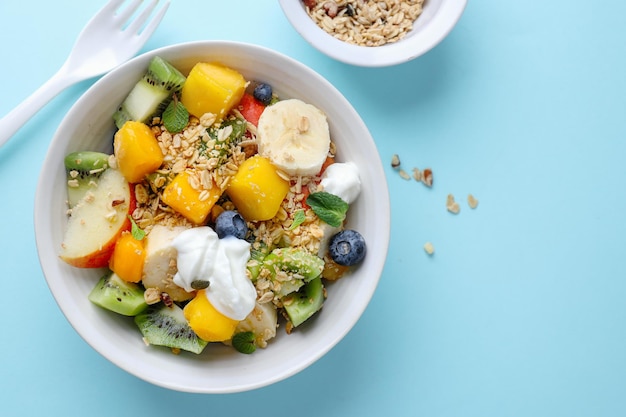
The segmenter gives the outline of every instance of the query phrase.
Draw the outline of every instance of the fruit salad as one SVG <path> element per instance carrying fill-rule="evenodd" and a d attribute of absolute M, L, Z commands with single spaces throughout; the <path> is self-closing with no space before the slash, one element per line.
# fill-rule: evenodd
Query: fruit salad
<path fill-rule="evenodd" d="M 247 80 L 236 70 L 215 62 L 198 62 L 186 75 L 157 55 L 112 117 L 117 129 L 112 139 L 113 154 L 85 150 L 66 155 L 68 220 L 60 252 L 60 259 L 76 268 L 101 268 L 104 273 L 88 296 L 95 306 L 133 319 L 146 344 L 166 347 L 177 353 L 183 351 L 200 354 L 209 343 L 224 343 L 243 353 L 252 353 L 257 347 L 266 348 L 281 326 L 289 334 L 321 311 L 331 282 L 341 278 L 364 259 L 367 245 L 359 231 L 343 228 L 350 205 L 359 195 L 361 184 L 357 166 L 350 162 L 338 162 L 325 113 L 306 101 L 276 96 L 271 85 L 257 80 Z"/>

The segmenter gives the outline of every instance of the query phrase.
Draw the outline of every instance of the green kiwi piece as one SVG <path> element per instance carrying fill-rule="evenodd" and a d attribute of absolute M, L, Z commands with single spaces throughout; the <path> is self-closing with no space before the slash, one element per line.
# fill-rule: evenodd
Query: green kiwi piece
<path fill-rule="evenodd" d="M 159 56 L 155 56 L 150 62 L 146 72 L 133 88 L 113 116 L 114 122 L 119 129 L 126 121 L 131 120 L 147 123 L 153 117 L 161 115 L 172 99 L 174 94 L 178 94 L 181 90 L 186 78 L 182 73 L 168 62 Z"/>
<path fill-rule="evenodd" d="M 324 267 L 324 261 L 320 258 L 302 249 L 293 247 L 288 247 L 284 248 L 276 248 L 264 259 L 264 263 L 270 270 L 270 272 L 280 270 L 287 272 L 296 273 L 300 275 L 305 282 L 307 282 L 321 275 Z"/>
<path fill-rule="evenodd" d="M 92 151 L 81 151 L 69 153 L 65 158 L 64 162 L 67 180 L 68 204 L 70 208 L 74 207 L 85 195 L 91 189 L 96 187 L 100 177 L 105 170 L 109 167 L 109 155 L 105 153 Z"/>
<path fill-rule="evenodd" d="M 307 283 L 297 292 L 291 293 L 282 299 L 285 311 L 294 327 L 297 327 L 307 320 L 322 308 L 325 299 L 324 290 L 321 278 L 318 276 Z"/>
<path fill-rule="evenodd" d="M 144 298 L 144 291 L 142 287 L 137 284 L 126 282 L 114 273 L 110 273 L 102 277 L 97 284 L 88 295 L 88 299 L 93 303 L 101 307 L 126 316 L 134 316 L 146 309 L 147 305 Z"/>
<path fill-rule="evenodd" d="M 197 336 L 188 324 L 182 310 L 178 305 L 174 304 L 169 307 L 163 304 L 158 304 L 150 306 L 147 310 L 135 316 L 134 320 L 144 337 L 146 343 L 159 346 L 163 346 L 171 348 L 176 348 L 197 354 L 201 353 L 208 343 Z"/>
<path fill-rule="evenodd" d="M 269 246 L 262 242 L 256 242 L 251 245 L 250 254 L 250 259 L 247 264 L 247 268 L 250 274 L 250 278 L 255 283 L 261 270 L 263 261 L 269 253 Z"/>

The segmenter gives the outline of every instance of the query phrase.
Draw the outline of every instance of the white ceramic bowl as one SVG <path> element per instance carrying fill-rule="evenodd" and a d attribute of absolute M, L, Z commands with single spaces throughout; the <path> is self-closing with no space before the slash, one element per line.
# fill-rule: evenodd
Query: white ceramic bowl
<path fill-rule="evenodd" d="M 359 46 L 344 42 L 335 38 L 319 27 L 308 15 L 302 0 L 278 0 L 283 11 L 289 21 L 298 33 L 310 44 L 323 53 L 335 59 L 348 64 L 366 67 L 380 67 L 396 65 L 410 61 L 426 53 L 438 44 L 449 34 L 460 18 L 467 4 L 467 0 L 426 0 L 421 14 L 415 21 L 412 31 L 399 41 L 376 47 L 369 47 Z"/>
<path fill-rule="evenodd" d="M 262 47 L 246 44 L 221 41 L 207 41 L 170 46 L 147 53 L 123 65 L 96 82 L 75 104 L 64 119 L 54 137 L 42 168 L 35 200 L 35 228 L 38 253 L 49 288 L 67 319 L 84 340 L 103 356 L 124 370 L 148 382 L 174 390 L 202 393 L 223 393 L 250 390 L 280 381 L 302 370 L 320 358 L 341 340 L 356 323 L 364 311 L 375 291 L 384 265 L 389 242 L 390 212 L 388 191 L 382 165 L 373 140 L 366 126 L 350 104 L 337 89 L 315 72 L 290 58 Z M 366 240 L 369 250 L 363 264 L 351 275 L 329 286 L 329 296 L 320 315 L 288 336 L 281 327 L 278 335 L 266 349 L 258 349 L 254 354 L 245 355 L 218 344 L 212 344 L 200 355 L 189 354 L 173 355 L 168 349 L 145 346 L 139 331 L 131 319 L 112 314 L 90 303 L 86 297 L 104 271 L 73 268 L 60 260 L 58 256 L 66 221 L 66 186 L 63 158 L 69 152 L 80 150 L 97 150 L 110 152 L 114 126 L 111 115 L 146 69 L 150 58 L 155 55 L 162 56 L 186 73 L 197 61 L 217 61 L 237 69 L 248 79 L 269 82 L 281 97 L 299 98 L 323 109 L 327 114 L 333 139 L 336 143 L 339 160 L 351 160 L 359 166 L 363 185 L 362 193 L 349 211 L 349 226 L 361 232 Z"/>

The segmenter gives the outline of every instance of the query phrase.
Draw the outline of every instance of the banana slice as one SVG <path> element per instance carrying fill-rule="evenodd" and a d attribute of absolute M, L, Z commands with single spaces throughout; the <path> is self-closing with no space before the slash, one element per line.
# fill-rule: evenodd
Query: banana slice
<path fill-rule="evenodd" d="M 330 136 L 328 123 L 325 115 L 321 110 L 314 106 L 297 99 L 287 99 L 267 107 L 262 114 L 258 123 L 257 136 L 259 154 L 270 159 L 275 166 L 291 176 L 302 175 L 314 175 L 319 172 L 328 154 L 330 145 Z"/>

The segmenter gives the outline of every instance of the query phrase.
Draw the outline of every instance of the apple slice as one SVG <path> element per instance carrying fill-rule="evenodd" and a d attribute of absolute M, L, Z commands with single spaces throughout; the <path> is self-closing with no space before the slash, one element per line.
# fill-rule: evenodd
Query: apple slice
<path fill-rule="evenodd" d="M 131 224 L 128 215 L 133 212 L 136 206 L 134 187 L 128 183 L 119 170 L 110 168 L 101 175 L 97 185 L 82 198 L 71 210 L 61 248 L 60 258 L 67 263 L 74 266 L 84 268 L 95 268 L 106 267 L 112 254 L 116 241 L 123 231 L 130 230 Z"/>

